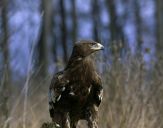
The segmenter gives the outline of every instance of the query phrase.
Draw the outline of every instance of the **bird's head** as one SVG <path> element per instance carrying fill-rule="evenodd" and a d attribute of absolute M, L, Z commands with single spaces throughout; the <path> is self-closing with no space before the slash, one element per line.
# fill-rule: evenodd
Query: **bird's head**
<path fill-rule="evenodd" d="M 86 40 L 82 40 L 80 41 L 75 43 L 74 48 L 73 46 L 73 51 L 72 55 L 75 56 L 84 57 L 88 56 L 93 53 L 97 51 L 105 49 L 104 48 L 104 46 L 99 43 L 95 42 L 96 41 Z"/>

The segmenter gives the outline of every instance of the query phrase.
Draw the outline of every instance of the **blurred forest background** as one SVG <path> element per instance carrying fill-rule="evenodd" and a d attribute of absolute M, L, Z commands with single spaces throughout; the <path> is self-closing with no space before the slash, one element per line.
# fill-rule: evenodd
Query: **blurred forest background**
<path fill-rule="evenodd" d="M 100 53 L 96 58 L 97 63 L 97 67 L 103 79 L 105 93 L 103 102 L 100 108 L 99 117 L 99 126 L 102 128 L 163 128 L 163 49 L 163 0 L 10 0 L 0 0 L 0 127 L 5 128 L 39 128 L 43 122 L 50 121 L 48 110 L 48 105 L 47 94 L 50 81 L 53 73 L 63 69 L 71 53 L 72 47 L 75 42 L 81 39 L 91 39 L 101 43 L 105 46 L 105 51 Z M 80 122 L 79 127 L 83 127 L 86 122 Z"/>

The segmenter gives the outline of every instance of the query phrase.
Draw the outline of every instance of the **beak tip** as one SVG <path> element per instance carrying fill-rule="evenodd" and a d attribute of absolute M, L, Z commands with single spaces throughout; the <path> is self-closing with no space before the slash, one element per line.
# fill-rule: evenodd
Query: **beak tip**
<path fill-rule="evenodd" d="M 102 50 L 104 50 L 105 49 L 103 45 L 101 49 Z"/>

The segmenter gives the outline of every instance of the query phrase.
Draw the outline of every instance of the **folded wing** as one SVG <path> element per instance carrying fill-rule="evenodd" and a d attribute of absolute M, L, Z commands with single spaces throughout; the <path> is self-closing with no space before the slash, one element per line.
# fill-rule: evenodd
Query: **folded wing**
<path fill-rule="evenodd" d="M 66 85 L 68 85 L 69 81 L 66 77 L 65 78 L 64 72 L 60 72 L 54 75 L 50 85 L 48 96 L 49 98 L 49 111 L 53 111 L 51 110 L 53 109 L 55 104 L 61 99 L 62 94 L 65 90 L 66 89 Z M 51 113 L 50 114 L 51 116 Z"/>

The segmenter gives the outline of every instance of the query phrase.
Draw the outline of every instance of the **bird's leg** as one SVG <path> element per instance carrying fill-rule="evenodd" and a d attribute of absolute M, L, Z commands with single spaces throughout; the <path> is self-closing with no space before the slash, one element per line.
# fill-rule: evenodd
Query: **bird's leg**
<path fill-rule="evenodd" d="M 76 128 L 77 126 L 77 122 L 79 121 L 71 121 L 71 128 Z"/>
<path fill-rule="evenodd" d="M 98 126 L 96 120 L 89 119 L 88 122 L 88 128 L 98 128 Z"/>
<path fill-rule="evenodd" d="M 63 116 L 62 123 L 62 127 L 60 128 L 70 128 L 70 120 L 69 113 L 65 113 Z"/>
<path fill-rule="evenodd" d="M 70 128 L 70 121 L 69 114 L 64 112 L 54 112 L 52 116 L 52 120 L 54 123 L 56 127 L 61 128 Z"/>
<path fill-rule="evenodd" d="M 97 114 L 95 108 L 95 106 L 90 107 L 92 108 L 87 108 L 86 113 L 85 111 L 86 116 L 85 114 L 86 117 L 85 117 L 88 123 L 88 128 L 98 128 L 97 121 L 96 122 L 97 117 L 96 119 L 97 115 L 95 114 Z"/>
<path fill-rule="evenodd" d="M 76 128 L 77 126 L 77 124 L 73 124 L 72 123 L 71 128 Z"/>

